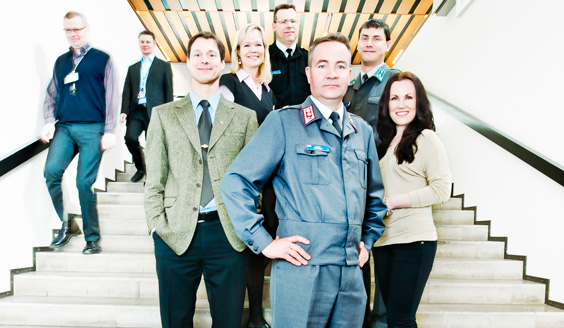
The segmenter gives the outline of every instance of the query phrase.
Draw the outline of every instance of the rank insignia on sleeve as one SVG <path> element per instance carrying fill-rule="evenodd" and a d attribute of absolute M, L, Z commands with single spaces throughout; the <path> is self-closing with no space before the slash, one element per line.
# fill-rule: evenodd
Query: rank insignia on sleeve
<path fill-rule="evenodd" d="M 308 124 L 316 118 L 315 113 L 313 109 L 313 105 L 309 105 L 308 107 L 302 108 L 303 116 L 304 120 L 304 124 L 306 125 Z"/>
<path fill-rule="evenodd" d="M 352 79 L 354 80 L 350 81 L 349 86 L 353 86 L 356 82 L 356 79 Z"/>

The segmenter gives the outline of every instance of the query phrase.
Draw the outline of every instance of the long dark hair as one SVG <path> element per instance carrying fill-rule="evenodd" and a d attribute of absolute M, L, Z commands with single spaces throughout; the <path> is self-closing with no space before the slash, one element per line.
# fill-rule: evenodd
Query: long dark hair
<path fill-rule="evenodd" d="M 379 102 L 379 109 L 377 126 L 377 130 L 379 137 L 382 142 L 378 148 L 378 152 L 380 159 L 384 156 L 390 144 L 396 135 L 396 125 L 390 117 L 389 108 L 390 93 L 391 87 L 394 82 L 405 80 L 410 80 L 414 84 L 416 92 L 416 115 L 412 122 L 407 126 L 403 133 L 401 140 L 395 149 L 395 153 L 398 164 L 413 162 L 414 156 L 418 149 L 415 141 L 420 134 L 425 129 L 429 129 L 435 131 L 435 127 L 429 99 L 422 83 L 416 75 L 410 72 L 401 72 L 393 75 L 388 81 L 384 89 Z"/>

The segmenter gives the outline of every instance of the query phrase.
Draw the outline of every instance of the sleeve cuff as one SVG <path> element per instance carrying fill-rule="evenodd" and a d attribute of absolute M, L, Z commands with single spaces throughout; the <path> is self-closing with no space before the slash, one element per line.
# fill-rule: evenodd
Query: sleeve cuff
<path fill-rule="evenodd" d="M 270 234 L 262 227 L 261 227 L 245 241 L 244 241 L 248 248 L 250 248 L 252 252 L 256 254 L 260 254 L 273 240 Z"/>

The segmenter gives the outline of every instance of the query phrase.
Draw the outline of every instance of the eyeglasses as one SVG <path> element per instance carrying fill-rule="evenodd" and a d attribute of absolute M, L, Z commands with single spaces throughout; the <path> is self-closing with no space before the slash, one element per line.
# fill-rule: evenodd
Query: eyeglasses
<path fill-rule="evenodd" d="M 80 28 L 63 29 L 64 32 L 68 34 L 74 33 L 78 33 L 87 27 L 85 25 L 84 27 Z"/>
<path fill-rule="evenodd" d="M 291 19 L 285 19 L 283 20 L 277 20 L 276 23 L 279 24 L 285 25 L 289 23 L 292 24 L 296 24 L 297 22 L 297 20 Z"/>

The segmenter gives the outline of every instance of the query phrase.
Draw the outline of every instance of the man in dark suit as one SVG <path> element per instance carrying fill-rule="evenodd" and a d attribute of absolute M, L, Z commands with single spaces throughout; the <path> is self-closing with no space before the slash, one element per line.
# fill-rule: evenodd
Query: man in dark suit
<path fill-rule="evenodd" d="M 162 327 L 192 327 L 196 301 L 196 293 L 203 272 L 214 327 L 240 328 L 245 294 L 248 257 L 245 244 L 237 237 L 220 194 L 220 183 L 226 170 L 242 148 L 248 143 L 258 126 L 255 112 L 223 98 L 219 91 L 219 78 L 224 65 L 225 47 L 215 35 L 209 32 L 202 32 L 193 36 L 188 43 L 188 65 L 191 75 L 191 91 L 183 99 L 155 108 L 148 131 L 146 154 L 147 174 L 145 194 L 145 208 L 149 231 L 153 233 L 159 288 Z"/>
<path fill-rule="evenodd" d="M 301 104 L 310 94 L 310 88 L 305 71 L 308 61 L 308 51 L 297 46 L 296 42 L 298 30 L 298 26 L 296 9 L 293 4 L 281 4 L 275 7 L 272 27 L 276 34 L 276 41 L 269 46 L 269 50 L 271 66 L 272 80 L 269 85 L 273 91 L 276 99 L 275 108 L 281 108 L 288 105 Z"/>
<path fill-rule="evenodd" d="M 384 21 L 377 19 L 372 19 L 365 22 L 360 28 L 357 48 L 361 61 L 361 71 L 356 79 L 351 82 L 343 101 L 350 104 L 347 110 L 365 119 L 373 128 L 377 148 L 380 142 L 376 128 L 378 116 L 378 105 L 381 94 L 390 76 L 400 71 L 388 66 L 384 61 L 386 52 L 388 52 L 392 44 L 390 37 L 390 30 L 388 26 Z"/>
<path fill-rule="evenodd" d="M 141 60 L 129 67 L 125 82 L 122 99 L 121 122 L 127 121 L 127 128 L 125 136 L 125 142 L 130 152 L 137 171 L 130 180 L 133 182 L 139 182 L 145 175 L 145 168 L 138 139 L 143 130 L 147 131 L 153 107 L 169 102 L 173 101 L 172 73 L 170 63 L 161 60 L 155 57 L 154 51 L 155 45 L 155 37 L 152 32 L 145 30 L 139 34 L 139 45 L 143 56 Z"/>
<path fill-rule="evenodd" d="M 388 66 L 384 61 L 386 52 L 390 50 L 392 43 L 390 36 L 390 29 L 384 21 L 377 19 L 372 19 L 365 22 L 360 28 L 357 48 L 361 61 L 361 71 L 356 79 L 351 82 L 346 93 L 343 101 L 350 104 L 347 110 L 365 119 L 373 128 L 376 146 L 381 145 L 376 128 L 378 117 L 378 105 L 383 90 L 390 76 L 400 71 Z M 376 286 L 372 314 L 370 314 L 370 301 L 367 302 L 363 327 L 387 328 L 386 311 L 380 292 L 377 279 L 374 274 Z M 368 300 L 370 300 L 371 278 L 370 261 L 363 268 L 363 274 Z"/>

